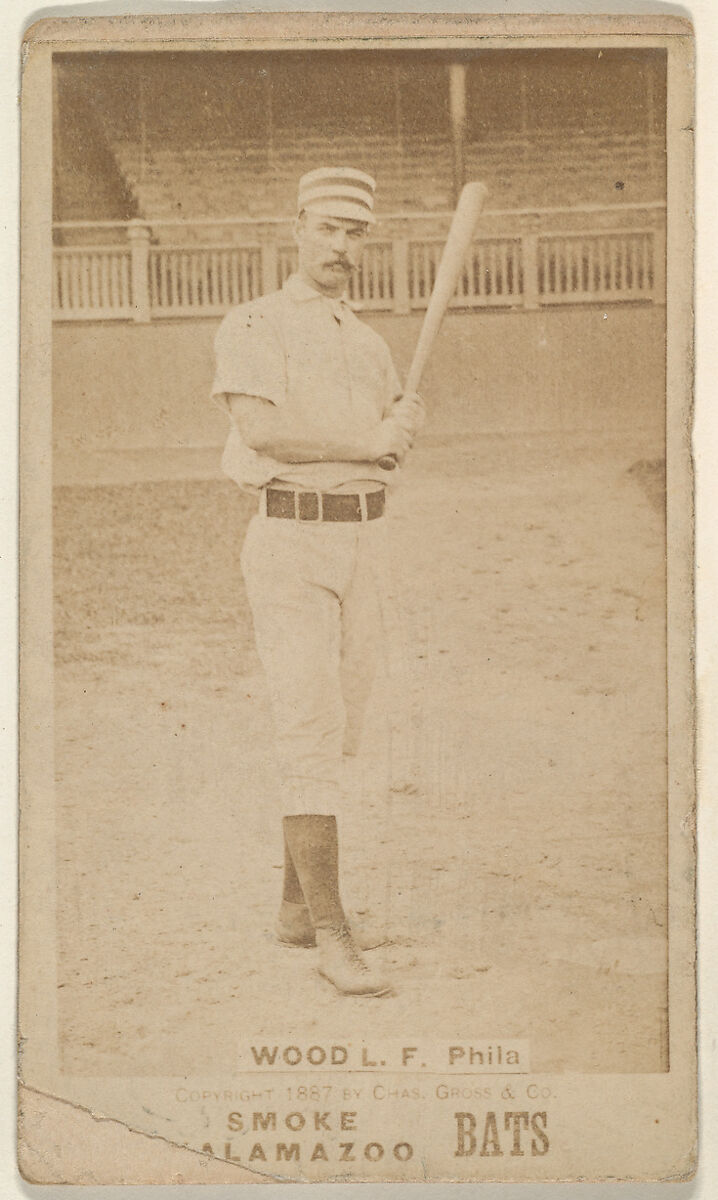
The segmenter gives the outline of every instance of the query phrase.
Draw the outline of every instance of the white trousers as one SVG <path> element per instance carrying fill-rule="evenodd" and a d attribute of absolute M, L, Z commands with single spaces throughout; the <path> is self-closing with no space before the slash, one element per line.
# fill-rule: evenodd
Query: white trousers
<path fill-rule="evenodd" d="M 340 807 L 342 755 L 357 753 L 363 720 L 381 650 L 382 628 L 380 592 L 383 560 L 384 518 L 359 522 L 308 522 L 257 515 L 251 521 L 242 552 L 241 564 L 253 617 L 257 649 L 267 677 L 275 731 L 275 742 L 282 784 L 283 814 L 336 813 Z"/>

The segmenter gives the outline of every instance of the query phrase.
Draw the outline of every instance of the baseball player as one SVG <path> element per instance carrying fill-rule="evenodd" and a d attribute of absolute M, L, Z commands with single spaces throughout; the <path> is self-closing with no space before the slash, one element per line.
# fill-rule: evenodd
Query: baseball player
<path fill-rule="evenodd" d="M 340 784 L 343 753 L 355 753 L 382 643 L 377 565 L 386 489 L 396 483 L 401 464 L 423 419 L 423 403 L 416 394 L 403 394 L 386 342 L 358 319 L 344 298 L 351 272 L 357 269 L 368 230 L 374 219 L 374 178 L 351 168 L 319 168 L 300 179 L 295 233 L 299 268 L 278 291 L 232 309 L 216 334 L 216 373 L 212 394 L 232 417 L 222 468 L 243 488 L 259 493 L 259 511 L 250 522 L 241 559 L 259 655 L 267 676 L 281 779 L 285 867 L 278 931 L 282 943 L 318 946 L 320 971 L 342 994 L 388 995 L 392 988 L 362 957 L 371 942 L 349 926 L 339 893 L 338 820 L 342 795 Z M 400 464 L 392 471 L 378 465 L 390 455 Z"/>

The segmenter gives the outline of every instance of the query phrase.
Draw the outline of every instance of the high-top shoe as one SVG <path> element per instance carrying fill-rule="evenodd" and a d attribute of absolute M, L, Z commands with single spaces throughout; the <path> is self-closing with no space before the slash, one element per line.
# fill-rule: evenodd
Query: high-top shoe
<path fill-rule="evenodd" d="M 318 927 L 316 931 L 316 941 L 319 952 L 318 972 L 332 983 L 340 993 L 347 995 L 386 996 L 394 994 L 390 984 L 367 965 L 353 939 L 349 928 L 345 923 L 340 926 Z"/>
<path fill-rule="evenodd" d="M 282 900 L 276 930 L 278 939 L 282 944 L 305 948 L 313 948 L 316 944 L 315 931 L 307 904 Z M 379 930 L 359 929 L 352 923 L 348 923 L 352 937 L 359 950 L 368 951 L 387 944 L 389 940 L 387 936 Z"/>

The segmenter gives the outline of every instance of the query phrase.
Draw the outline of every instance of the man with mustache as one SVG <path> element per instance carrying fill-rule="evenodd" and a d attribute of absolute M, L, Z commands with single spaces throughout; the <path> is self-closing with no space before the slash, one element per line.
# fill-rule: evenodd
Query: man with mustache
<path fill-rule="evenodd" d="M 338 821 L 342 803 L 342 754 L 355 754 L 381 646 L 381 615 L 377 565 L 387 486 L 395 485 L 403 459 L 423 419 L 423 403 L 417 395 L 403 395 L 386 342 L 358 319 L 343 297 L 352 271 L 358 267 L 369 226 L 374 222 L 374 179 L 353 168 L 319 168 L 300 179 L 295 233 L 299 268 L 278 291 L 230 310 L 217 333 L 214 397 L 232 417 L 222 468 L 243 488 L 259 493 L 259 511 L 250 524 L 242 553 L 242 568 L 253 616 L 257 648 L 267 676 L 281 779 L 285 870 L 278 929 L 281 942 L 319 948 L 319 971 L 343 994 L 387 995 L 392 989 L 361 955 L 370 940 L 349 927 L 339 892 Z M 381 468 L 379 460 L 391 455 L 399 462 L 394 471 Z"/>

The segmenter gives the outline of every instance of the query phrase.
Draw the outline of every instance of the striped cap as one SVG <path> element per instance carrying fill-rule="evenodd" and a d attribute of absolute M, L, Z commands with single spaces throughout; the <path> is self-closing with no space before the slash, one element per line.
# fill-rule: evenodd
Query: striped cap
<path fill-rule="evenodd" d="M 373 210 L 374 202 L 375 180 L 365 172 L 347 167 L 323 167 L 308 172 L 299 180 L 298 203 L 298 214 L 306 209 L 328 216 L 371 223 L 375 221 Z"/>

